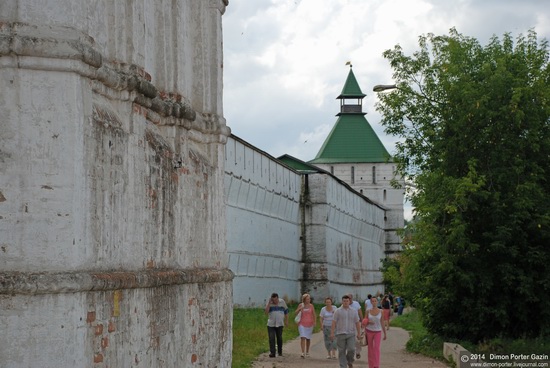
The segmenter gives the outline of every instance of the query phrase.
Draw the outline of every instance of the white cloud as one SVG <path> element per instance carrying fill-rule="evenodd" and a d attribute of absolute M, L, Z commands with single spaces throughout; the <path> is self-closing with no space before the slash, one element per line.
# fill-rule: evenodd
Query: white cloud
<path fill-rule="evenodd" d="M 483 45 L 494 35 L 501 37 L 506 31 L 515 36 L 534 28 L 540 37 L 550 39 L 550 2 L 535 0 L 461 0 L 451 1 L 429 0 L 333 0 L 329 1 L 307 0 L 231 0 L 223 19 L 224 45 L 224 115 L 234 134 L 276 157 L 286 153 L 305 161 L 313 159 L 336 121 L 340 105 L 335 98 L 340 94 L 349 70 L 344 64 L 351 59 L 355 74 L 366 97 L 362 103 L 369 122 L 391 154 L 397 138 L 386 135 L 379 123 L 380 117 L 373 107 L 378 98 L 372 91 L 372 85 L 391 83 L 392 70 L 381 53 L 399 43 L 408 54 L 418 49 L 418 36 L 429 33 L 448 34 L 449 29 L 454 27 L 462 34 L 477 38 Z"/>

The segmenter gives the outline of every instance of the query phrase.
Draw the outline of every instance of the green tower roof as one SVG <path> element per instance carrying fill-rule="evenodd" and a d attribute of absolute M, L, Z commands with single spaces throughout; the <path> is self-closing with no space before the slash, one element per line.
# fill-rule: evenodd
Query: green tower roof
<path fill-rule="evenodd" d="M 340 116 L 332 130 L 314 159 L 308 162 L 313 164 L 326 163 L 377 163 L 390 161 L 391 157 L 388 152 L 371 126 L 362 114 L 346 114 Z"/>
<path fill-rule="evenodd" d="M 375 132 L 365 117 L 362 111 L 361 105 L 347 105 L 343 103 L 335 125 L 323 144 L 317 155 L 313 160 L 308 162 L 312 164 L 345 163 L 378 163 L 391 161 L 391 157 Z M 341 94 L 338 98 L 344 101 L 348 98 L 357 98 L 361 99 L 365 96 L 361 91 L 351 68 Z"/>
<path fill-rule="evenodd" d="M 336 99 L 349 98 L 364 98 L 366 95 L 362 93 L 358 83 L 351 67 L 350 68 L 349 73 L 341 93 Z"/>

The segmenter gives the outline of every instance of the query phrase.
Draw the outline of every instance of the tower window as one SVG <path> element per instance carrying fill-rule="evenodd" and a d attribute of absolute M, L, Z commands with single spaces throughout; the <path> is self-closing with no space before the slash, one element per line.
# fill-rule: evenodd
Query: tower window
<path fill-rule="evenodd" d="M 355 182 L 355 167 L 353 166 L 351 166 L 351 184 L 354 184 Z"/>
<path fill-rule="evenodd" d="M 376 184 L 376 168 L 374 165 L 372 168 L 372 183 L 375 184 Z"/>
<path fill-rule="evenodd" d="M 330 172 L 333 176 L 334 174 L 334 166 L 330 166 Z"/>
<path fill-rule="evenodd" d="M 383 201 L 386 202 L 387 197 L 387 193 L 386 189 L 384 189 L 383 194 Z"/>

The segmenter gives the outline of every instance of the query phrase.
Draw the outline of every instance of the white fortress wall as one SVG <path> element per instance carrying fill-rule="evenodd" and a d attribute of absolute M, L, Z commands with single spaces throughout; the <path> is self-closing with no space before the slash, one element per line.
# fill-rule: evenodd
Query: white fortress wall
<path fill-rule="evenodd" d="M 276 292 L 287 300 L 297 300 L 300 294 L 300 271 L 301 253 L 299 204 L 301 185 L 301 176 L 270 156 L 236 137 L 231 136 L 226 145 L 226 172 L 225 181 L 228 253 L 229 257 L 229 266 L 235 275 L 233 286 L 234 303 L 238 306 L 263 306 L 272 292 Z"/>
<path fill-rule="evenodd" d="M 224 146 L 229 132 L 222 114 L 222 46 L 221 19 L 227 0 L 123 1 L 4 0 L 0 4 L 0 246 L 0 331 L 0 355 L 3 367 L 147 367 L 174 366 L 230 367 L 232 342 L 232 273 L 228 266 L 224 193 Z"/>
<path fill-rule="evenodd" d="M 326 296 L 330 296 L 339 302 L 343 294 L 352 293 L 363 300 L 368 294 L 383 290 L 382 277 L 380 270 L 380 261 L 384 256 L 384 209 L 363 197 L 335 178 L 325 174 L 308 174 L 309 195 L 306 219 L 308 231 L 306 238 L 307 244 L 306 268 L 307 280 L 305 287 L 318 301 L 322 301 Z"/>

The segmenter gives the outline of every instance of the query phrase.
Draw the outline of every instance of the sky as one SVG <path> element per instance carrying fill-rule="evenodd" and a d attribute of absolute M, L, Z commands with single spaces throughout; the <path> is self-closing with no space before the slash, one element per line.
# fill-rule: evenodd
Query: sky
<path fill-rule="evenodd" d="M 391 155 L 399 138 L 385 134 L 374 106 L 378 98 L 371 88 L 377 84 L 392 84 L 392 70 L 382 53 L 398 44 L 408 56 L 418 49 L 418 37 L 425 34 L 448 35 L 451 28 L 466 36 L 477 38 L 482 45 L 486 45 L 492 37 L 510 33 L 514 39 L 520 34 L 526 35 L 530 29 L 536 30 L 539 39 L 550 39 L 550 1 L 546 0 L 230 0 L 223 18 L 224 85 L 224 117 L 233 134 L 275 157 L 288 154 L 307 162 L 314 158 L 336 121 L 340 106 L 336 98 L 341 92 L 349 71 L 348 60 L 352 63 L 354 73 L 362 90 L 367 95 L 363 100 L 363 109 L 369 122 Z"/>

